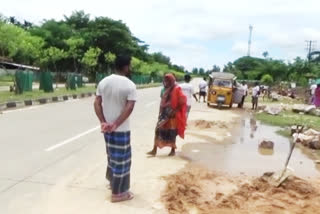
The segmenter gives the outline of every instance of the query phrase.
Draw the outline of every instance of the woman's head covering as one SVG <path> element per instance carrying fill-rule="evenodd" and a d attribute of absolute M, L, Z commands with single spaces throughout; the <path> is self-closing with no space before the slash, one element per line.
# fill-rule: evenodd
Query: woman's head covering
<path fill-rule="evenodd" d="M 164 77 L 164 82 L 165 80 L 168 84 L 166 87 L 166 88 L 170 88 L 174 86 L 176 81 L 176 79 L 174 75 L 170 73 L 166 74 Z"/>

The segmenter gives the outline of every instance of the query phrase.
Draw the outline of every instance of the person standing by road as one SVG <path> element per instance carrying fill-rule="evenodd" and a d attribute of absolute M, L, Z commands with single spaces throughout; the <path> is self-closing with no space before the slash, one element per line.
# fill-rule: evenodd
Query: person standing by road
<path fill-rule="evenodd" d="M 169 73 L 164 76 L 164 83 L 165 91 L 161 98 L 160 109 L 157 125 L 156 126 L 154 143 L 153 148 L 150 152 L 146 153 L 149 155 L 155 156 L 157 152 L 157 148 L 169 147 L 172 149 L 168 156 L 174 156 L 176 147 L 176 138 L 178 134 L 182 138 L 184 138 L 184 133 L 186 126 L 186 105 L 187 99 L 180 87 L 176 83 L 174 75 Z"/>
<path fill-rule="evenodd" d="M 313 103 L 317 108 L 320 107 L 320 80 L 318 85 L 317 83 L 317 88 L 315 90 L 314 94 L 314 98 Z"/>
<path fill-rule="evenodd" d="M 201 97 L 203 97 L 203 101 L 206 102 L 206 97 L 207 93 L 206 89 L 207 91 L 207 84 L 206 77 L 204 77 L 203 80 L 200 81 L 199 86 L 199 103 L 201 99 Z"/>
<path fill-rule="evenodd" d="M 131 58 L 127 56 L 117 56 L 115 61 L 116 73 L 105 78 L 98 84 L 94 106 L 95 112 L 101 124 L 101 130 L 104 134 L 108 159 L 108 163 L 106 175 L 107 180 L 109 180 L 112 193 L 111 202 L 118 202 L 132 199 L 134 194 L 129 191 L 130 185 L 131 151 L 130 138 L 130 131 L 129 118 L 134 108 L 135 103 L 137 99 L 136 86 L 128 77 L 130 76 L 130 68 Z"/>
<path fill-rule="evenodd" d="M 260 93 L 260 87 L 257 81 L 255 84 L 255 86 L 252 90 L 252 110 L 257 110 L 258 104 L 258 100 Z"/>
<path fill-rule="evenodd" d="M 248 94 L 248 85 L 245 83 L 247 82 L 243 82 L 241 85 L 241 87 L 243 91 L 243 95 L 241 101 L 242 102 L 238 104 L 239 109 L 240 108 L 243 108 L 244 103 L 246 98 Z"/>
<path fill-rule="evenodd" d="M 188 74 L 187 73 L 184 77 L 185 83 L 180 84 L 180 86 L 183 92 L 187 98 L 187 106 L 186 117 L 188 118 L 189 113 L 191 108 L 192 99 L 192 95 L 194 97 L 197 102 L 198 102 L 198 100 L 195 93 L 194 92 L 194 88 L 192 84 L 190 83 L 191 79 L 191 76 Z"/>
<path fill-rule="evenodd" d="M 311 100 L 310 103 L 313 104 L 314 102 L 315 96 L 315 92 L 317 88 L 317 84 L 316 83 L 312 83 L 314 84 L 311 84 L 310 89 Z"/>

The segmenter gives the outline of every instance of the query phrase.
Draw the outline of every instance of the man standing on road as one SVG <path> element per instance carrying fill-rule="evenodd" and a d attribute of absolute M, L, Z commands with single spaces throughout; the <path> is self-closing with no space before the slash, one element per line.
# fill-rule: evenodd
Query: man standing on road
<path fill-rule="evenodd" d="M 204 77 L 199 84 L 199 93 L 200 91 L 199 96 L 199 103 L 200 101 L 202 96 L 204 97 L 203 99 L 205 103 L 206 101 L 206 92 L 207 94 L 206 90 L 207 86 L 206 77 Z"/>
<path fill-rule="evenodd" d="M 198 100 L 195 93 L 194 94 L 194 89 L 192 84 L 190 83 L 191 79 L 191 76 L 188 74 L 187 73 L 184 77 L 185 83 L 180 84 L 180 86 L 183 92 L 187 98 L 187 108 L 186 117 L 188 118 L 189 113 L 191 108 L 192 99 L 192 95 L 194 97 L 197 102 L 198 102 Z"/>
<path fill-rule="evenodd" d="M 255 84 L 255 86 L 252 90 L 252 110 L 257 110 L 258 104 L 258 100 L 260 93 L 260 87 L 257 81 Z"/>
<path fill-rule="evenodd" d="M 137 99 L 136 86 L 128 77 L 130 76 L 130 68 L 131 58 L 127 56 L 117 56 L 115 61 L 116 73 L 104 78 L 97 86 L 96 98 L 94 104 L 94 108 L 101 125 L 101 130 L 104 134 L 108 159 L 108 163 L 106 177 L 109 181 L 112 192 L 111 202 L 118 202 L 133 199 L 133 194 L 129 191 L 130 185 L 131 151 L 129 117 L 132 112 Z"/>
<path fill-rule="evenodd" d="M 311 83 L 310 90 L 311 99 L 310 103 L 313 104 L 315 97 L 315 93 L 317 86 L 314 82 L 312 85 Z"/>
<path fill-rule="evenodd" d="M 248 94 L 248 86 L 245 81 L 244 81 L 241 86 L 242 86 L 243 94 L 242 98 L 241 103 L 239 103 L 238 107 L 241 108 L 243 108 L 244 103 L 246 98 Z"/>

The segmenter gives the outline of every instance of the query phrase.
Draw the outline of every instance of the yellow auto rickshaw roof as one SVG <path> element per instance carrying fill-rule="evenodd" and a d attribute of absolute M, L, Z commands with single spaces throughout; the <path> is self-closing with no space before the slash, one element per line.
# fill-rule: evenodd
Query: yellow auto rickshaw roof
<path fill-rule="evenodd" d="M 232 80 L 236 79 L 236 76 L 234 74 L 225 72 L 214 72 L 210 74 L 209 77 L 213 79 L 228 79 Z"/>

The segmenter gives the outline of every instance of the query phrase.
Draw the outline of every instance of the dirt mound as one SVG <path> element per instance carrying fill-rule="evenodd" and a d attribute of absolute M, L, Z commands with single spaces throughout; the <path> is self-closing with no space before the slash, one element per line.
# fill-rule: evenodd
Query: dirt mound
<path fill-rule="evenodd" d="M 190 128 L 201 129 L 220 128 L 228 128 L 228 127 L 225 122 L 219 121 L 214 121 L 198 120 L 193 120 L 195 121 L 190 121 L 188 124 L 188 125 Z"/>
<path fill-rule="evenodd" d="M 245 176 L 237 177 L 230 177 L 226 175 L 214 173 L 199 167 L 193 167 L 181 171 L 177 174 L 166 177 L 167 185 L 166 189 L 162 196 L 162 200 L 170 214 L 185 213 L 199 213 L 203 214 L 216 213 L 281 213 L 317 213 L 320 208 L 320 191 L 319 183 L 310 182 L 293 176 L 289 178 L 278 188 L 271 185 L 264 176 L 256 178 L 250 178 Z"/>

